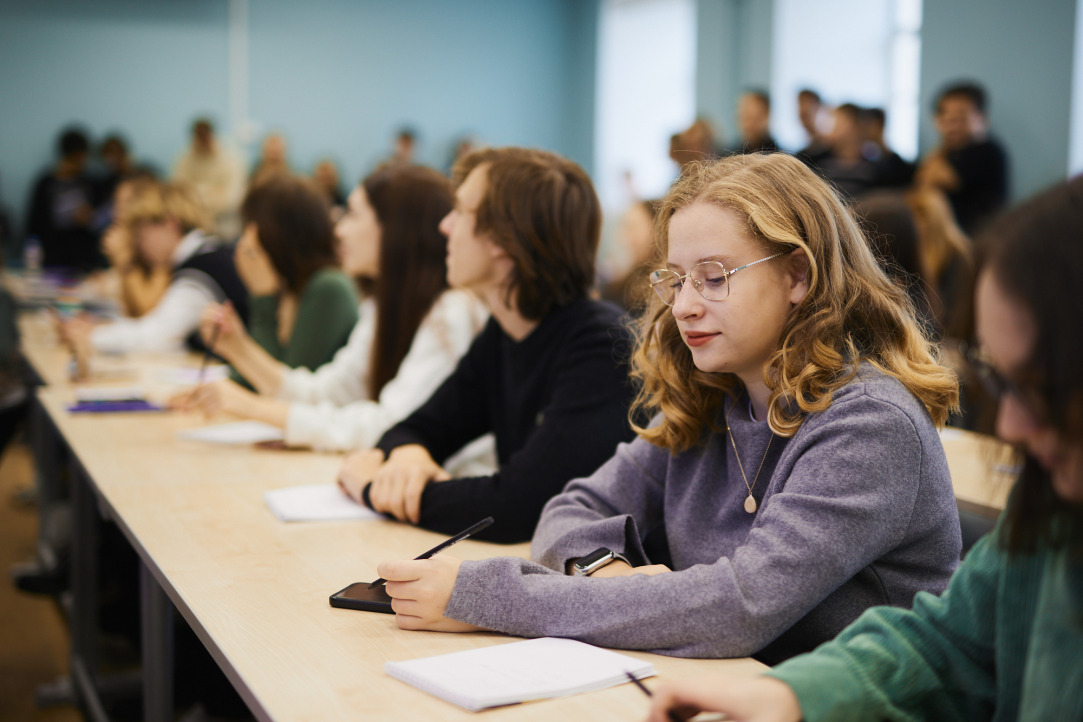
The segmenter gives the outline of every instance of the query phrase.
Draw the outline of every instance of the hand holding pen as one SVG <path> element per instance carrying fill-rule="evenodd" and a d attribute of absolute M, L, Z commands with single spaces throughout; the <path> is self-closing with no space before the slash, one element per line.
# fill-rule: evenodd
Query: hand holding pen
<path fill-rule="evenodd" d="M 392 605 L 398 625 L 401 629 L 452 632 L 478 631 L 483 628 L 450 619 L 445 613 L 462 561 L 450 555 L 437 555 L 438 552 L 488 527 L 494 520 L 489 517 L 431 549 L 413 560 L 402 560 L 382 563 L 379 567 L 380 578 L 369 587 L 385 583 L 387 594 L 393 598 Z"/>
<path fill-rule="evenodd" d="M 245 336 L 243 323 L 231 303 L 227 301 L 222 304 L 209 304 L 200 315 L 199 332 L 206 348 L 229 361 L 239 352 L 244 341 Z"/>

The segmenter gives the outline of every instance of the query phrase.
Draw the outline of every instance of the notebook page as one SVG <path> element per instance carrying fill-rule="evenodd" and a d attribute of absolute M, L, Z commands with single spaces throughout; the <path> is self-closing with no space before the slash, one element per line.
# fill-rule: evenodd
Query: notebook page
<path fill-rule="evenodd" d="M 351 500 L 338 488 L 337 484 L 326 484 L 297 486 L 271 490 L 264 493 L 264 501 L 273 513 L 283 522 L 304 521 L 364 519 L 383 519 L 383 516 Z"/>
<path fill-rule="evenodd" d="M 542 638 L 402 662 L 387 662 L 384 670 L 390 675 L 455 704 L 473 711 L 490 707 L 602 689 L 627 681 L 626 670 L 638 678 L 652 676 L 655 672 L 652 664 L 621 654 L 573 640 L 553 638 Z"/>

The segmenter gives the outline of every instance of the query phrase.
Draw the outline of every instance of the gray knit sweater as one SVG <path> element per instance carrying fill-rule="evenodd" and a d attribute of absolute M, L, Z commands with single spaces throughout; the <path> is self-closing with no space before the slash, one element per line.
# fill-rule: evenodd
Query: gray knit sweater
<path fill-rule="evenodd" d="M 445 613 L 451 618 L 516 635 L 569 637 L 608 647 L 649 650 L 663 654 L 692 657 L 736 657 L 753 655 L 770 664 L 808 650 L 832 638 L 869 606 L 886 605 L 909 607 L 917 590 L 942 591 L 959 560 L 961 545 L 958 517 L 943 448 L 925 408 L 895 379 L 864 364 L 855 379 L 837 391 L 828 410 L 808 416 L 793 438 L 775 437 L 753 492 L 760 510 L 749 515 L 742 506 L 748 493 L 726 433 L 711 434 L 704 445 L 675 456 L 640 439 L 620 446 L 615 456 L 590 477 L 573 481 L 545 507 L 531 549 L 537 563 L 509 557 L 464 562 Z M 603 545 L 626 554 L 636 565 L 648 562 L 640 539 L 662 524 L 670 552 L 674 573 L 611 578 L 564 576 L 565 563 Z M 750 484 L 771 435 L 768 425 L 749 420 L 747 396 L 741 396 L 729 417 L 732 433 Z"/>

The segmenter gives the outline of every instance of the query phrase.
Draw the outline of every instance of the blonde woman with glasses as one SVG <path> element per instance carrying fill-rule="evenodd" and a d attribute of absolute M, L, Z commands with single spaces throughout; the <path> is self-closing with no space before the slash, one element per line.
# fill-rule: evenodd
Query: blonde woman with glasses
<path fill-rule="evenodd" d="M 484 628 L 517 635 L 570 637 L 605 646 L 692 657 L 754 656 L 773 663 L 831 639 L 866 608 L 879 604 L 907 607 L 918 590 L 942 591 L 958 562 L 962 541 L 946 460 L 936 430 L 957 400 L 957 379 L 933 357 L 906 295 L 880 269 L 858 225 L 830 187 L 793 157 L 775 154 L 738 156 L 689 168 L 664 199 L 656 225 L 657 270 L 650 275 L 654 301 L 643 318 L 633 364 L 640 387 L 636 410 L 653 412 L 654 420 L 591 477 L 572 481 L 544 510 L 532 541 L 533 562 L 509 558 L 462 562 L 449 555 L 380 565 L 402 628 L 459 631 Z"/>

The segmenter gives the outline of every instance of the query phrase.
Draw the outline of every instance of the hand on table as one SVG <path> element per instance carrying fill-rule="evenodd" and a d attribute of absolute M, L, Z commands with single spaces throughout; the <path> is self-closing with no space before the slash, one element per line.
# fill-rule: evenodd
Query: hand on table
<path fill-rule="evenodd" d="M 336 480 L 340 489 L 349 497 L 357 503 L 362 503 L 362 497 L 365 486 L 371 481 L 379 468 L 385 461 L 384 453 L 379 449 L 370 449 L 352 453 L 348 455 L 338 473 Z"/>
<path fill-rule="evenodd" d="M 416 524 L 420 518 L 420 500 L 425 487 L 431 482 L 448 481 L 453 477 L 434 461 L 427 450 L 420 445 L 412 444 L 395 448 L 384 463 L 372 474 L 369 500 L 373 509 L 378 512 L 392 515 L 398 520 Z"/>
<path fill-rule="evenodd" d="M 778 680 L 765 676 L 751 678 L 711 674 L 665 683 L 654 690 L 648 722 L 670 722 L 672 712 L 679 718 L 689 719 L 702 711 L 725 713 L 727 719 L 739 722 L 799 722 L 802 717 L 799 702 L 789 686 Z"/>
<path fill-rule="evenodd" d="M 65 319 L 58 314 L 53 314 L 54 323 L 60 342 L 70 349 L 75 359 L 75 369 L 73 373 L 73 380 L 78 381 L 86 380 L 89 375 L 89 360 L 93 352 L 93 347 L 91 343 L 91 335 L 97 324 L 84 314 Z"/>
<path fill-rule="evenodd" d="M 445 616 L 445 611 L 451 596 L 462 560 L 445 554 L 422 560 L 404 560 L 385 562 L 379 565 L 378 574 L 386 580 L 386 591 L 393 598 L 392 605 L 398 626 L 406 630 L 424 630 L 448 632 L 460 632 L 479 631 L 484 628 L 456 621 Z"/>
<path fill-rule="evenodd" d="M 232 381 L 227 379 L 199 386 L 171 397 L 168 402 L 169 407 L 185 411 L 201 411 L 205 417 L 210 417 L 223 413 L 228 413 L 247 418 L 253 417 L 251 410 L 258 396 Z"/>

